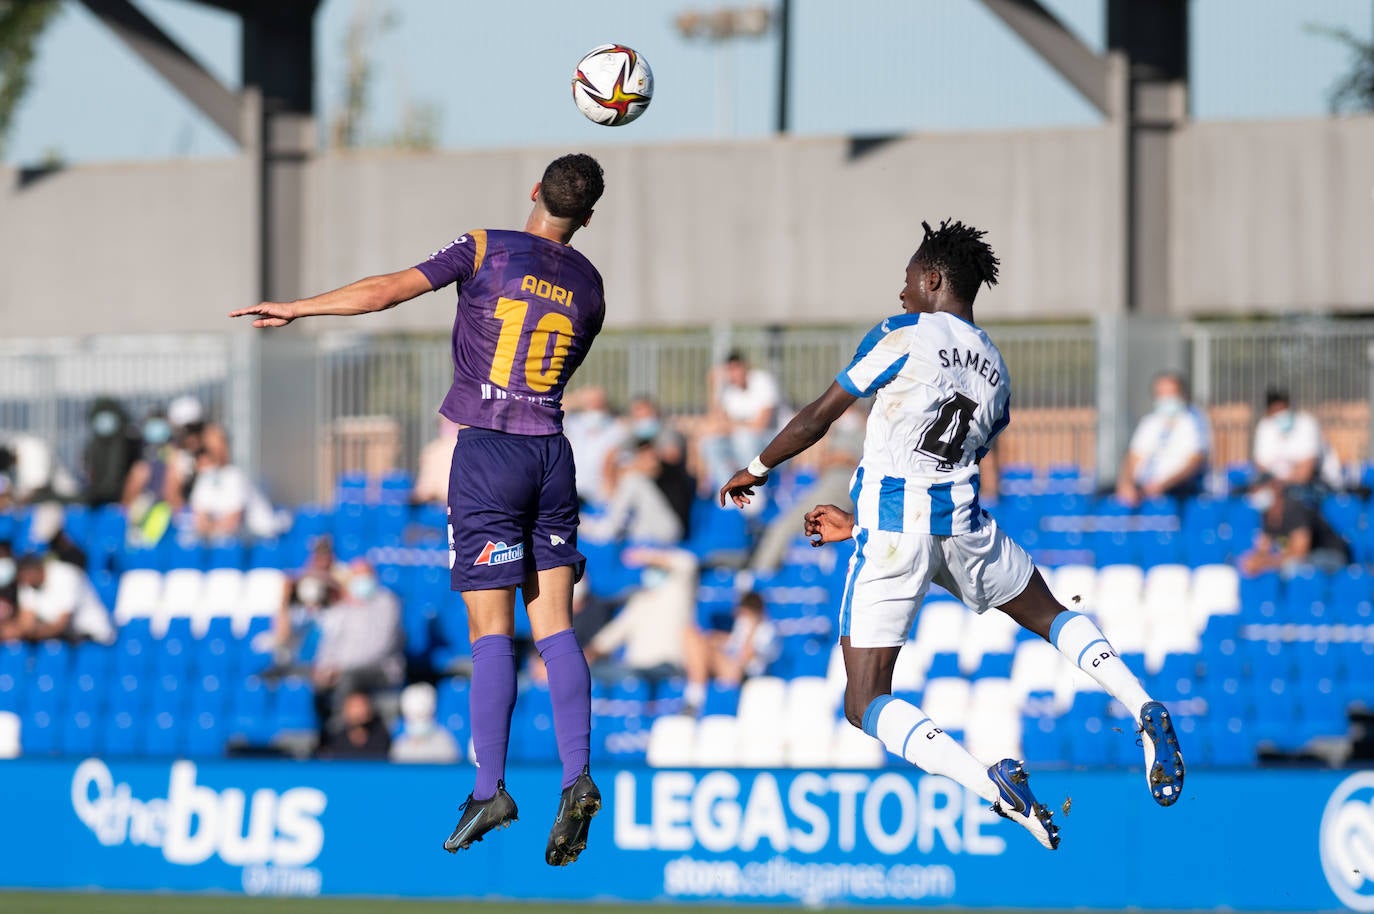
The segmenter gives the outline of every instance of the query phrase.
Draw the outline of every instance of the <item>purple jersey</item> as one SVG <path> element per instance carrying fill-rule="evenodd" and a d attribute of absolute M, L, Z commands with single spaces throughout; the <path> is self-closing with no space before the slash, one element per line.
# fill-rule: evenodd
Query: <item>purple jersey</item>
<path fill-rule="evenodd" d="M 521 231 L 475 230 L 461 236 L 417 266 L 436 290 L 455 281 L 460 287 L 452 340 L 455 379 L 439 411 L 446 417 L 463 425 L 525 435 L 547 435 L 562 431 L 561 399 L 566 382 L 586 356 L 604 321 L 604 294 L 601 276 L 584 255 L 566 245 Z"/>

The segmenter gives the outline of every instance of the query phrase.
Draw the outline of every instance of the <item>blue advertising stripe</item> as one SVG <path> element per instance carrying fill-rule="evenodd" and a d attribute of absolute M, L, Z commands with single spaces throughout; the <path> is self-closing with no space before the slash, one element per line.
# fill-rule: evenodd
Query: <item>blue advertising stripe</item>
<path fill-rule="evenodd" d="M 554 903 L 592 898 L 746 905 L 986 908 L 1283 911 L 1329 912 L 1372 905 L 1374 876 L 1358 866 L 1374 790 L 1374 771 L 1190 768 L 1181 802 L 1164 811 L 1151 802 L 1137 770 L 1035 770 L 1037 798 L 1057 809 L 1072 796 L 1072 817 L 1058 816 L 1065 842 L 1053 855 L 954 781 L 902 765 L 870 770 L 662 770 L 617 765 L 598 748 L 591 765 L 607 805 L 591 825 L 588 848 L 573 868 L 548 868 L 542 856 L 562 780 L 558 764 L 510 766 L 505 781 L 521 808 L 521 821 L 453 857 L 440 850 L 471 781 L 471 767 L 319 762 L 22 759 L 0 763 L 0 803 L 17 826 L 0 831 L 0 887 L 161 891 L 517 899 Z M 1168 848 L 1169 859 L 1207 861 L 1207 866 L 1159 868 L 1120 844 L 1124 833 L 1136 848 Z M 1185 755 L 1200 742 L 1183 733 Z M 1274 797 L 1283 799 L 1283 817 L 1274 816 Z"/>
<path fill-rule="evenodd" d="M 904 526 L 906 483 L 903 478 L 885 476 L 880 480 L 879 497 L 879 515 L 878 530 L 888 532 L 903 532 Z"/>

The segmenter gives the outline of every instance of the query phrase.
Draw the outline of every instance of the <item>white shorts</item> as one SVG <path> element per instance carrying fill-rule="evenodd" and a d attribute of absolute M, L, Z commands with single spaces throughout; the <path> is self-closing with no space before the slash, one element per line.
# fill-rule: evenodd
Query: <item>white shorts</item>
<path fill-rule="evenodd" d="M 840 614 L 840 633 L 855 647 L 896 647 L 905 644 L 920 606 L 932 581 L 940 585 L 977 613 L 1006 604 L 1023 592 L 1034 574 L 1034 564 L 1028 553 L 1002 531 L 990 516 L 984 516 L 984 525 L 976 532 L 951 536 L 892 532 L 855 528 L 855 553 L 851 559 Z"/>

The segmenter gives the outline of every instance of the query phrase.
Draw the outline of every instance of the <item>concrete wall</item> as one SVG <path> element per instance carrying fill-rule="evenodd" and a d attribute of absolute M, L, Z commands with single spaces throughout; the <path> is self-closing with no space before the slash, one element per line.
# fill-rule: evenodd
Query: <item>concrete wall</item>
<path fill-rule="evenodd" d="M 1172 203 L 1172 311 L 1181 315 L 1328 310 L 1374 312 L 1374 116 L 1307 121 L 1190 124 L 1174 139 Z"/>
<path fill-rule="evenodd" d="M 979 316 L 988 320 L 1084 317 L 1121 310 L 1123 299 L 1122 136 L 1116 127 L 1086 129 L 923 135 L 857 146 L 842 138 L 816 138 L 593 149 L 607 169 L 608 191 L 591 226 L 575 241 L 601 268 L 608 284 L 610 327 L 701 326 L 719 322 L 800 324 L 853 323 L 892 312 L 906 259 L 920 239 L 919 221 L 953 215 L 984 228 L 1003 261 L 1004 283 L 979 298 Z M 255 300 L 259 273 L 254 164 L 244 159 L 82 167 L 57 172 L 21 187 L 16 173 L 0 170 L 0 315 L 7 336 L 224 330 L 226 310 Z M 1333 120 L 1188 125 L 1172 140 L 1171 221 L 1170 309 L 1175 315 L 1291 310 L 1374 310 L 1374 117 Z M 557 149 L 426 154 L 379 153 L 321 156 L 308 166 L 304 196 L 305 235 L 294 282 L 303 293 L 335 287 L 360 275 L 409 266 L 465 230 L 481 226 L 520 226 L 528 210 L 527 191 Z M 446 330 L 452 318 L 451 291 L 363 321 L 319 321 L 303 329 Z"/>
<path fill-rule="evenodd" d="M 607 172 L 608 190 L 591 224 L 575 241 L 607 278 L 609 326 L 697 326 L 723 320 L 753 323 L 831 323 L 893 312 L 907 259 L 921 238 L 920 220 L 954 216 L 986 229 L 1004 264 L 1004 282 L 979 300 L 980 315 L 1003 317 L 1085 316 L 1120 302 L 1120 235 L 1114 205 L 1122 178 L 1109 129 L 920 136 L 883 143 L 855 156 L 845 139 L 807 139 L 594 150 Z M 521 225 L 529 207 L 527 191 L 559 149 L 418 157 L 387 155 L 331 156 L 315 164 L 307 193 L 311 230 L 302 267 L 306 289 L 335 286 L 356 274 L 408 266 L 470 227 Z M 451 294 L 439 303 L 421 300 L 375 320 L 378 327 L 438 328 L 450 319 Z M 1044 275 L 1077 277 L 1074 283 L 1043 282 Z"/>
<path fill-rule="evenodd" d="M 17 172 L 0 169 L 0 323 L 6 336 L 223 331 L 225 311 L 252 297 L 257 281 L 256 201 L 252 165 L 246 159 L 87 166 L 53 172 L 21 186 Z"/>

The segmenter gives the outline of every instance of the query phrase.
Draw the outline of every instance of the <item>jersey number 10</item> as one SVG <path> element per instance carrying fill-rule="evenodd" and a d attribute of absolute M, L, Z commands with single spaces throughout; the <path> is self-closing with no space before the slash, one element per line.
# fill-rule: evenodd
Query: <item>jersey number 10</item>
<path fill-rule="evenodd" d="M 558 383 L 573 336 L 573 324 L 566 315 L 556 312 L 548 312 L 539 320 L 530 334 L 525 363 L 525 383 L 531 391 L 539 393 L 547 392 Z M 497 301 L 493 317 L 502 322 L 489 376 L 493 383 L 502 388 L 509 388 L 512 373 L 529 306 L 525 301 L 501 297 Z"/>
<path fill-rule="evenodd" d="M 940 461 L 942 465 L 953 465 L 962 460 L 966 441 L 977 403 L 969 397 L 961 393 L 955 393 L 940 403 L 936 417 L 929 423 L 920 440 L 918 447 L 919 451 Z"/>

